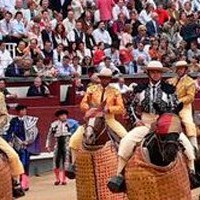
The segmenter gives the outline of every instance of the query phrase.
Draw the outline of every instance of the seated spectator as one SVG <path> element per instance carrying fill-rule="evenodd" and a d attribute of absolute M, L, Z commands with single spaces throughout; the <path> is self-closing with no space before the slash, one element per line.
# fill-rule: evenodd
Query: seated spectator
<path fill-rule="evenodd" d="M 116 89 L 120 91 L 121 94 L 124 94 L 129 91 L 129 88 L 125 83 L 124 79 L 121 75 L 119 78 L 118 76 L 118 80 L 117 83 L 113 83 L 112 86 L 116 88 Z"/>
<path fill-rule="evenodd" d="M 4 77 L 4 73 L 9 64 L 13 63 L 12 62 L 12 59 L 10 53 L 6 48 L 6 45 L 4 41 L 0 41 L 0 77 Z"/>
<path fill-rule="evenodd" d="M 65 55 L 63 58 L 62 64 L 61 64 L 57 67 L 58 71 L 58 76 L 62 77 L 73 76 L 77 74 L 75 69 L 72 67 L 70 63 L 71 61 L 69 56 Z"/>
<path fill-rule="evenodd" d="M 76 24 L 76 21 L 74 17 L 74 12 L 71 10 L 69 10 L 67 16 L 68 17 L 63 20 L 63 24 L 67 33 L 68 33 L 74 29 Z"/>
<path fill-rule="evenodd" d="M 90 26 L 91 28 L 93 24 L 92 21 L 92 14 L 89 10 L 85 10 L 81 17 L 80 16 L 80 20 L 82 23 L 83 28 L 82 29 L 85 34 L 89 28 L 90 30 Z"/>
<path fill-rule="evenodd" d="M 85 44 L 85 34 L 82 30 L 82 22 L 78 21 L 77 20 L 75 28 L 71 31 L 69 32 L 67 37 L 70 43 L 71 42 L 76 42 L 76 44 L 81 43 L 79 42 L 84 42 Z"/>
<path fill-rule="evenodd" d="M 75 81 L 75 90 L 77 95 L 79 95 L 83 96 L 85 93 L 84 85 L 81 83 L 81 79 L 80 78 L 76 78 Z"/>
<path fill-rule="evenodd" d="M 119 49 L 118 51 L 117 44 L 115 43 L 113 43 L 110 48 L 105 49 L 104 51 L 106 56 L 111 58 L 111 61 L 117 66 L 119 66 L 121 63 L 119 53 Z"/>
<path fill-rule="evenodd" d="M 82 72 L 82 68 L 80 64 L 79 63 L 80 60 L 78 56 L 75 56 L 72 61 L 72 64 L 71 65 L 74 69 L 77 75 L 79 76 L 83 75 L 81 74 Z"/>
<path fill-rule="evenodd" d="M 134 68 L 133 59 L 134 61 L 133 56 L 133 45 L 132 43 L 128 43 L 125 48 L 121 49 L 120 52 L 120 59 L 123 66 L 124 64 L 124 73 L 131 74 L 133 73 L 133 70 L 136 74 L 136 70 Z"/>
<path fill-rule="evenodd" d="M 33 62 L 34 61 L 30 58 L 27 58 L 23 60 L 22 65 L 24 73 L 23 75 L 24 77 L 28 77 L 31 76 L 31 69 Z"/>
<path fill-rule="evenodd" d="M 44 44 L 44 48 L 42 50 L 42 54 L 43 58 L 49 59 L 49 60 L 53 61 L 53 46 L 52 42 L 48 41 L 47 40 Z"/>
<path fill-rule="evenodd" d="M 55 49 L 58 45 L 58 44 L 62 44 L 65 48 L 68 47 L 68 40 L 66 36 L 67 34 L 65 28 L 63 24 L 57 24 L 53 32 L 53 40 L 54 44 L 53 45 Z"/>
<path fill-rule="evenodd" d="M 48 96 L 50 93 L 48 88 L 42 83 L 42 79 L 40 77 L 36 77 L 34 80 L 34 84 L 30 86 L 27 93 L 27 97 L 40 96 Z"/>
<path fill-rule="evenodd" d="M 40 48 L 44 47 L 43 46 L 42 35 L 40 29 L 40 27 L 38 23 L 34 23 L 33 25 L 29 30 L 27 34 L 28 34 L 28 37 L 30 40 L 35 39 L 37 40 L 37 46 Z"/>
<path fill-rule="evenodd" d="M 133 37 L 132 39 L 131 31 L 132 33 L 131 25 L 130 24 L 126 24 L 124 27 L 124 30 L 122 34 L 121 35 L 120 45 L 120 49 L 125 47 L 127 43 L 132 43 Z"/>
<path fill-rule="evenodd" d="M 161 59 L 161 55 L 159 51 L 158 52 L 159 46 L 159 41 L 157 40 L 153 40 L 151 43 L 149 50 L 149 52 L 148 52 L 150 56 L 151 60 L 160 60 Z"/>
<path fill-rule="evenodd" d="M 24 73 L 24 70 L 22 66 L 22 58 L 18 57 L 16 57 L 13 62 L 9 65 L 8 66 L 6 69 L 5 74 L 6 77 L 23 77 Z"/>
<path fill-rule="evenodd" d="M 12 13 L 11 13 L 8 11 L 7 11 L 4 16 L 4 17 L 0 22 L 0 28 L 2 36 L 4 40 L 4 41 L 8 42 L 12 41 L 12 36 L 11 38 L 12 30 Z"/>
<path fill-rule="evenodd" d="M 123 13 L 123 14 L 127 20 L 128 19 L 130 18 L 129 12 L 125 4 L 124 0 L 119 0 L 117 4 L 116 3 L 112 10 L 113 20 L 117 20 L 119 14 L 122 13 Z"/>
<path fill-rule="evenodd" d="M 111 62 L 111 58 L 109 57 L 105 57 L 104 61 L 100 63 L 97 69 L 98 71 L 99 72 L 105 68 L 108 68 L 112 71 L 113 75 L 119 74 L 120 72 L 120 70 L 114 65 L 115 64 Z"/>
<path fill-rule="evenodd" d="M 162 4 L 159 4 L 156 10 L 155 11 L 158 15 L 158 21 L 159 25 L 163 26 L 164 23 L 169 20 L 169 15 L 166 9 L 164 9 Z"/>
<path fill-rule="evenodd" d="M 98 43 L 103 42 L 105 44 L 105 48 L 109 48 L 112 42 L 112 41 L 111 37 L 109 33 L 106 29 L 105 24 L 103 21 L 100 21 L 97 29 L 94 30 L 93 33 L 92 33 L 95 40 L 96 44 L 100 44 Z"/>
<path fill-rule="evenodd" d="M 79 57 L 81 63 L 83 59 L 86 55 L 87 56 L 91 57 L 91 53 L 90 49 L 86 48 L 83 42 L 80 42 L 78 45 L 76 52 L 78 57 Z"/>
<path fill-rule="evenodd" d="M 17 94 L 13 93 L 10 93 L 6 87 L 6 83 L 5 79 L 1 78 L 0 79 L 0 92 L 2 92 L 5 96 L 6 100 L 7 99 L 17 98 Z"/>
<path fill-rule="evenodd" d="M 200 72 L 200 61 L 199 63 L 200 59 L 199 56 L 195 56 L 189 61 L 191 62 L 189 66 L 189 71 L 192 72 Z"/>
<path fill-rule="evenodd" d="M 55 66 L 56 67 L 61 64 L 63 58 L 65 54 L 64 51 L 64 46 L 61 42 L 60 44 L 58 44 L 57 48 L 53 50 L 53 63 Z"/>
<path fill-rule="evenodd" d="M 16 42 L 20 41 L 22 38 L 26 38 L 27 36 L 26 26 L 23 20 L 23 16 L 22 12 L 18 11 L 15 15 L 14 19 L 12 23 L 12 34 L 15 39 Z"/>
<path fill-rule="evenodd" d="M 143 57 L 144 58 L 144 62 L 147 63 L 150 61 L 150 57 L 148 53 L 144 50 L 144 44 L 145 43 L 142 42 L 138 43 L 138 48 L 133 50 L 133 56 L 136 61 L 138 58 L 139 57 Z"/>
<path fill-rule="evenodd" d="M 34 17 L 38 15 L 37 5 L 36 5 L 35 1 L 31 0 L 27 2 L 28 9 L 25 9 L 23 15 L 24 13 L 24 18 L 29 22 L 34 19 Z"/>
<path fill-rule="evenodd" d="M 35 62 L 36 64 L 31 67 L 31 76 L 37 76 L 41 77 L 43 74 L 45 70 L 45 67 L 43 61 L 44 59 L 42 57 L 38 57 Z"/>
<path fill-rule="evenodd" d="M 23 50 L 25 51 L 24 52 L 25 56 L 29 57 L 33 60 L 33 64 L 35 64 L 35 60 L 39 57 L 42 56 L 42 52 L 38 45 L 38 40 L 34 38 L 35 39 L 31 39 L 27 48 Z"/>
<path fill-rule="evenodd" d="M 188 60 L 190 61 L 194 58 L 192 57 L 200 57 L 200 49 L 198 47 L 197 42 L 191 42 L 190 47 L 190 48 L 187 53 Z"/>
<path fill-rule="evenodd" d="M 146 23 L 147 33 L 149 37 L 154 36 L 156 36 L 157 37 L 160 33 L 161 30 L 159 26 L 159 22 L 158 19 L 159 21 L 158 14 L 155 12 L 154 11 L 151 15 L 151 17 L 152 19 Z"/>
<path fill-rule="evenodd" d="M 40 74 L 40 76 L 50 78 L 56 78 L 58 75 L 58 68 L 55 68 L 53 64 L 52 65 L 52 61 L 48 59 L 44 59 L 43 62 L 43 63 L 45 67 L 44 72 Z"/>
<path fill-rule="evenodd" d="M 93 57 L 93 62 L 95 66 L 99 65 L 99 63 L 103 61 L 105 57 L 104 47 L 105 49 L 105 47 L 103 42 L 99 42 L 97 46 L 97 48 L 94 52 Z"/>
<path fill-rule="evenodd" d="M 138 35 L 138 28 L 141 24 L 139 20 L 138 19 L 138 14 L 137 10 L 133 9 L 130 13 L 130 19 L 126 21 L 126 23 L 131 25 L 132 34 L 131 32 L 132 37 L 134 37 Z"/>
<path fill-rule="evenodd" d="M 83 58 L 81 66 L 82 70 L 82 74 L 81 72 L 82 75 L 87 75 L 88 73 L 89 68 L 93 65 L 92 60 L 92 58 L 88 56 L 87 56 Z"/>
<path fill-rule="evenodd" d="M 16 48 L 16 56 L 20 57 L 24 57 L 25 56 L 25 52 L 24 52 L 27 46 L 27 43 L 26 42 L 22 40 L 22 41 L 19 42 Z"/>
<path fill-rule="evenodd" d="M 96 42 L 92 34 L 93 32 L 93 27 L 90 27 L 86 32 L 86 47 L 91 50 L 91 53 L 93 51 L 96 45 Z"/>
<path fill-rule="evenodd" d="M 147 29 L 145 25 L 140 25 L 138 28 L 138 35 L 133 38 L 133 42 L 135 49 L 137 46 L 137 45 L 140 41 L 144 42 L 145 45 L 150 43 L 150 40 L 147 34 Z"/>
<path fill-rule="evenodd" d="M 76 53 L 77 47 L 77 46 L 76 42 L 71 42 L 73 43 L 70 43 L 68 52 L 65 54 L 69 56 L 71 60 L 72 60 L 74 56 L 77 56 L 77 51 Z"/>
<path fill-rule="evenodd" d="M 141 24 L 146 25 L 147 22 L 151 20 L 151 15 L 154 9 L 153 4 L 149 3 L 147 3 L 141 12 L 140 12 L 138 20 L 139 20 Z"/>

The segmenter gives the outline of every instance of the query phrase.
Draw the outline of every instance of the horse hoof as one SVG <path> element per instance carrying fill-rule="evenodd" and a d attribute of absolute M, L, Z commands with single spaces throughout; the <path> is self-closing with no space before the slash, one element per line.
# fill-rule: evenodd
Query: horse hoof
<path fill-rule="evenodd" d="M 126 190 L 125 180 L 123 176 L 115 176 L 111 178 L 108 183 L 107 186 L 110 190 L 111 192 L 116 193 L 125 192 Z"/>
<path fill-rule="evenodd" d="M 75 175 L 76 177 L 75 172 L 75 165 L 70 164 L 68 167 L 68 168 L 65 172 L 66 177 L 70 179 L 75 179 Z"/>

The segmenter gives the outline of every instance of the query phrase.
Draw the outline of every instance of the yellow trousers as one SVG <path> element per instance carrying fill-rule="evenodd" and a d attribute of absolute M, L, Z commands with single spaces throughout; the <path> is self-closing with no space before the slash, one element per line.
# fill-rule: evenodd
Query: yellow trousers
<path fill-rule="evenodd" d="M 192 105 L 190 104 L 186 105 L 185 104 L 183 108 L 180 112 L 179 115 L 183 124 L 184 124 L 187 136 L 189 137 L 196 136 L 197 134 L 197 132 L 195 124 L 193 120 L 192 111 Z"/>
<path fill-rule="evenodd" d="M 120 137 L 123 138 L 127 133 L 126 129 L 113 117 L 111 116 L 107 116 L 109 117 L 105 117 L 106 124 Z M 83 137 L 84 130 L 84 126 L 79 126 L 79 127 L 76 131 L 72 136 L 70 139 L 69 146 L 71 148 L 75 150 L 78 150 L 81 144 Z"/>
<path fill-rule="evenodd" d="M 17 153 L 15 151 L 4 139 L 0 137 L 0 149 L 7 155 L 9 162 L 11 170 L 12 176 L 15 177 L 20 175 L 24 173 L 23 165 L 22 164 Z"/>

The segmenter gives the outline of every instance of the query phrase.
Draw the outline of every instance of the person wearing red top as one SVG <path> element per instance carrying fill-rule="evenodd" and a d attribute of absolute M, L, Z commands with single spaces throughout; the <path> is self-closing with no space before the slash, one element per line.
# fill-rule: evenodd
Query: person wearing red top
<path fill-rule="evenodd" d="M 169 20 L 169 15 L 167 11 L 167 10 L 164 9 L 162 4 L 158 5 L 157 9 L 155 11 L 158 15 L 159 19 L 158 20 L 159 25 L 163 26 L 164 23 Z"/>
<path fill-rule="evenodd" d="M 93 60 L 94 65 L 96 66 L 100 64 L 100 62 L 102 62 L 106 56 L 105 57 L 104 48 L 104 43 L 103 42 L 99 42 L 97 46 L 97 49 L 94 51 Z"/>
<path fill-rule="evenodd" d="M 127 74 L 131 74 L 136 72 L 135 68 L 134 70 L 133 59 L 134 61 L 133 54 L 133 44 L 131 43 L 127 43 L 125 47 L 126 48 L 121 49 L 120 52 L 120 60 L 122 64 L 123 66 L 124 64 L 125 70 L 125 71 Z"/>

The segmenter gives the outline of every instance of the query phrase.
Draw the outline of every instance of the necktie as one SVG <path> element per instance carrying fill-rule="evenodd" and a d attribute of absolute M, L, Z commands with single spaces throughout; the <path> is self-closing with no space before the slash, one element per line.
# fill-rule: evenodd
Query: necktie
<path fill-rule="evenodd" d="M 8 33 L 9 31 L 9 22 L 6 22 L 6 27 Z"/>
<path fill-rule="evenodd" d="M 35 15 L 34 11 L 30 13 L 31 19 L 32 20 L 35 16 Z"/>
<path fill-rule="evenodd" d="M 58 62 L 62 61 L 61 60 L 61 56 L 62 55 L 58 54 Z"/>
<path fill-rule="evenodd" d="M 19 71 L 18 67 L 15 66 L 15 71 L 16 75 L 19 75 Z"/>
<path fill-rule="evenodd" d="M 153 103 L 155 100 L 156 87 L 155 86 L 151 87 L 153 88 Z"/>
<path fill-rule="evenodd" d="M 105 88 L 103 86 L 103 90 L 101 96 L 101 102 L 105 101 L 104 100 Z"/>

